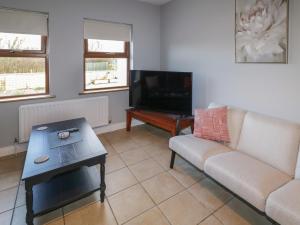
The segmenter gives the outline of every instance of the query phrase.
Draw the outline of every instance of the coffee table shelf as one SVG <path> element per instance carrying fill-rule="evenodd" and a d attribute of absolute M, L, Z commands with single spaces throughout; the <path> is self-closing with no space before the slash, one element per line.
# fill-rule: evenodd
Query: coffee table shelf
<path fill-rule="evenodd" d="M 94 192 L 100 190 L 100 175 L 98 169 L 94 166 L 92 167 L 82 167 L 79 169 L 63 174 L 58 175 L 47 182 L 38 184 L 33 186 L 33 208 L 34 216 L 39 216 L 64 206 L 89 195 Z"/>

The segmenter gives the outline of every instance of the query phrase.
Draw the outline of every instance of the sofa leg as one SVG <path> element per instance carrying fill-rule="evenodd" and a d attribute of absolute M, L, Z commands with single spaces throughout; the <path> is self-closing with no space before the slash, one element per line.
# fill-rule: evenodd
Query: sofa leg
<path fill-rule="evenodd" d="M 173 169 L 175 160 L 176 152 L 172 150 L 171 160 L 170 164 L 170 168 Z"/>

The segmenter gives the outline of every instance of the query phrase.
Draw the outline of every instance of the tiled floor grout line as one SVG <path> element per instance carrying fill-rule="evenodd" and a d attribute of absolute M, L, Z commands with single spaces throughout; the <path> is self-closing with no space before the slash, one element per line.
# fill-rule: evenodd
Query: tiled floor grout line
<path fill-rule="evenodd" d="M 107 199 L 112 196 L 120 192 L 130 188 L 138 184 L 140 182 L 136 179 L 137 183 L 135 183 L 135 184 L 125 188 L 114 193 L 108 196 L 109 195 L 105 195 L 107 196 Z M 112 172 L 112 173 L 115 172 L 119 171 L 125 168 L 127 168 L 134 177 L 136 178 L 127 165 L 124 160 L 123 160 L 121 156 L 119 156 L 119 157 L 123 163 L 124 163 L 125 167 L 119 169 Z"/>
<path fill-rule="evenodd" d="M 146 159 L 143 160 L 131 165 L 128 165 L 125 163 L 126 166 L 133 175 L 135 176 L 130 169 L 129 166 L 132 166 L 144 161 L 151 159 L 152 159 L 160 165 L 164 171 L 142 181 L 138 181 L 139 183 L 146 192 L 155 205 L 154 207 L 156 207 L 161 211 L 159 207 L 159 205 L 170 199 L 176 195 L 180 194 L 186 191 L 192 195 L 193 197 L 193 194 L 189 192 L 189 188 L 195 184 L 206 178 L 207 177 L 202 177 L 202 178 L 198 180 L 193 184 L 188 187 L 185 187 L 171 172 L 170 174 L 170 169 L 165 169 L 156 158 L 158 156 L 163 154 L 165 153 L 161 153 L 154 156 L 151 156 L 150 154 L 150 158 Z M 166 199 L 157 204 L 155 202 L 147 191 L 142 184 L 144 182 L 153 178 L 154 177 L 166 172 L 176 179 L 175 180 L 181 184 L 184 188 L 182 191 L 180 191 Z M 232 197 L 222 205 L 214 210 L 210 211 L 212 212 L 210 213 L 199 222 L 199 224 L 206 220 L 208 217 L 213 216 L 219 220 L 214 214 L 220 209 L 222 208 L 235 198 L 233 197 Z M 196 198 L 195 198 L 199 204 L 201 204 L 205 209 L 210 210 L 209 208 L 208 208 L 201 202 Z M 171 225 L 171 223 L 162 211 L 163 216 L 167 219 L 167 220 Z M 148 145 L 141 146 L 139 147 L 144 147 L 152 144 L 146 144 Z M 132 220 L 137 217 L 137 216 L 129 220 L 129 221 Z M 124 152 L 132 151 L 132 148 L 131 150 L 126 151 Z M 123 190 L 123 191 L 127 189 L 127 188 Z M 121 155 L 120 158 L 122 159 Z M 136 150 L 136 149 L 137 148 L 133 149 Z M 149 155 L 147 152 L 148 156 L 149 156 Z M 221 221 L 220 222 L 223 224 Z"/>
<path fill-rule="evenodd" d="M 149 157 L 147 154 L 148 158 L 146 158 L 138 162 L 132 163 L 134 164 L 129 164 L 129 166 L 126 162 L 125 164 L 129 169 L 130 166 L 134 166 L 138 164 L 143 161 L 149 160 L 150 159 L 150 155 Z M 123 157 L 121 156 L 120 156 L 121 158 Z"/>
<path fill-rule="evenodd" d="M 125 224 L 130 221 L 138 217 L 148 211 L 154 208 L 158 208 L 160 212 L 161 212 L 163 216 L 168 222 L 171 225 L 171 223 L 161 210 L 160 211 L 159 205 L 173 197 L 178 194 L 181 193 L 181 191 L 178 192 L 166 199 L 157 204 L 151 196 L 147 191 L 142 184 L 144 182 L 153 178 L 154 177 L 164 173 L 168 173 L 168 170 L 161 166 L 159 162 L 158 162 L 153 158 L 156 156 L 152 156 L 147 153 L 146 153 L 149 158 L 142 160 L 136 163 L 131 165 L 127 165 L 124 161 L 122 157 L 121 157 L 119 152 L 118 154 L 120 159 L 124 162 L 125 165 L 126 166 L 118 170 L 120 170 L 126 168 L 131 172 L 138 182 L 137 184 L 133 185 L 122 190 L 112 195 L 107 197 L 107 200 L 109 202 L 109 200 L 108 198 L 111 197 L 116 194 L 131 188 L 132 187 L 138 185 L 144 190 L 147 195 L 151 200 L 153 202 L 154 206 L 144 211 L 132 218 L 131 218 L 123 223 L 121 225 Z M 155 161 L 163 170 L 163 171 L 144 180 L 140 181 L 137 178 L 131 170 L 130 167 L 138 164 L 149 159 L 151 159 Z M 117 223 L 118 223 L 110 203 L 109 203 L 110 207 L 113 214 L 115 218 Z M 188 189 L 181 184 L 183 187 L 184 188 L 182 192 L 184 191 L 185 191 Z M 149 146 L 148 145 L 150 146 L 152 144 L 148 144 L 141 147 Z M 178 181 L 174 176 L 174 178 L 178 183 Z M 133 150 L 128 150 L 131 151 Z M 124 151 L 127 152 L 129 151 Z"/>
<path fill-rule="evenodd" d="M 201 220 L 197 225 L 199 225 L 214 214 L 211 213 L 209 214 L 203 218 Z"/>
<path fill-rule="evenodd" d="M 153 207 L 150 207 L 142 211 L 142 212 L 135 216 L 124 222 L 118 225 L 123 225 L 140 216 L 146 212 L 156 207 L 155 203 Z"/>
<path fill-rule="evenodd" d="M 137 148 L 147 146 L 152 144 L 151 142 L 146 144 L 141 144 L 139 143 L 133 138 L 129 136 L 128 137 L 124 137 L 125 140 L 126 139 L 130 139 L 130 141 L 132 141 L 136 146 L 128 150 L 125 150 L 121 152 L 119 152 L 115 149 L 114 145 L 115 144 L 110 142 L 112 141 L 108 139 L 110 138 L 108 138 L 104 136 L 103 136 L 106 142 L 108 142 L 119 154 L 122 153 L 129 151 L 135 150 Z M 159 144 L 163 144 L 163 141 L 159 141 L 158 145 Z M 101 137 L 98 136 L 100 139 L 101 141 Z M 122 139 L 123 139 L 124 138 L 120 138 L 119 140 Z M 153 135 L 155 137 L 152 133 L 151 135 Z"/>
<path fill-rule="evenodd" d="M 177 176 L 175 176 L 170 172 L 171 170 L 166 171 L 173 177 L 177 180 L 175 181 L 179 181 L 177 182 L 179 183 L 187 189 L 188 189 L 197 183 L 198 183 L 204 179 L 206 178 L 204 177 L 199 179 L 187 187 L 183 184 L 184 183 L 180 181 L 175 177 Z"/>
<path fill-rule="evenodd" d="M 118 222 L 112 209 L 108 199 L 109 198 L 121 192 L 131 188 L 132 187 L 138 185 L 140 185 L 147 194 L 147 196 L 151 199 L 154 204 L 154 206 L 144 211 L 140 214 L 123 223 L 124 224 L 128 222 L 141 215 L 147 211 L 155 207 L 159 209 L 161 211 L 159 207 L 159 205 L 170 199 L 178 194 L 182 193 L 186 191 L 191 187 L 184 187 L 181 182 L 177 180 L 177 178 L 172 175 L 169 171 L 162 167 L 163 171 L 153 176 L 142 181 L 139 181 L 136 177 L 131 171 L 129 167 L 120 156 L 119 156 L 122 161 L 123 161 L 125 165 L 126 166 L 122 168 L 114 171 L 112 173 L 120 170 L 126 168 L 131 172 L 136 179 L 137 183 L 133 185 L 127 187 L 111 195 L 106 197 L 107 201 L 109 204 L 112 213 L 117 223 L 119 223 Z M 183 187 L 183 190 L 175 193 L 166 199 L 158 203 L 155 202 L 147 191 L 142 184 L 144 182 L 151 179 L 156 176 L 157 176 L 164 173 L 167 173 L 171 175 L 176 181 L 180 183 Z M 13 210 L 14 211 L 16 207 L 15 207 L 17 199 L 19 189 L 19 185 L 16 196 L 15 203 Z M 148 160 L 151 158 L 154 160 L 156 160 L 150 156 L 150 158 L 140 161 L 137 163 L 130 165 L 131 166 L 135 165 L 143 161 Z M 62 207 L 64 224 L 65 224 L 65 216 L 63 208 Z M 162 211 L 162 214 L 167 220 L 170 224 L 172 224 L 164 214 Z M 86 205 L 81 208 L 84 208 L 94 203 L 96 202 L 94 202 Z M 207 209 L 200 201 L 196 201 L 202 205 Z M 216 210 L 212 212 L 209 216 L 215 213 Z M 12 214 L 11 222 L 11 224 L 13 219 L 13 215 Z M 198 181 L 194 183 L 198 183 L 201 179 Z M 221 209 L 224 205 L 220 207 Z M 19 184 L 20 185 L 21 181 Z"/>
<path fill-rule="evenodd" d="M 110 195 L 107 195 L 108 199 L 109 198 L 121 192 L 131 188 L 139 184 L 140 185 L 143 187 L 142 183 L 151 179 L 154 177 L 164 173 L 167 173 L 167 171 L 163 171 L 150 178 L 148 178 L 145 180 L 141 181 L 141 182 L 137 180 L 137 183 L 136 183 L 125 188 L 114 193 Z M 125 168 L 130 169 L 126 167 L 124 167 L 124 168 L 114 171 L 115 172 L 119 171 Z M 135 177 L 135 176 L 133 173 L 132 175 Z M 147 191 L 146 193 L 149 195 Z M 178 182 L 177 179 L 176 181 Z M 185 188 L 184 185 L 183 187 Z M 179 191 L 178 193 L 180 193 Z"/>
<path fill-rule="evenodd" d="M 126 166 L 120 169 L 119 170 L 126 168 L 130 171 L 130 173 L 134 176 L 137 181 L 137 183 L 118 192 L 117 192 L 110 196 L 107 196 L 106 198 L 112 213 L 116 221 L 119 225 L 125 224 L 130 221 L 136 218 L 145 213 L 145 212 L 154 208 L 159 208 L 158 206 L 152 198 L 145 189 L 141 183 L 145 181 L 151 179 L 157 175 L 166 172 L 164 171 L 153 176 L 142 181 L 139 181 L 138 179 L 132 171 L 131 172 L 130 166 L 133 166 L 138 164 L 142 162 L 147 160 L 152 159 L 151 155 L 145 152 L 146 154 L 149 158 L 145 159 L 133 164 L 129 165 L 125 162 L 121 155 L 123 153 L 124 153 L 135 150 L 140 147 L 150 146 L 152 144 L 143 145 L 127 151 L 125 151 L 121 153 L 117 152 L 116 150 L 109 141 L 108 141 L 111 146 L 117 153 L 118 156 L 124 164 Z M 154 206 L 150 208 L 145 210 L 139 214 L 134 217 L 130 218 L 129 220 L 124 222 L 121 224 L 118 222 L 114 212 L 109 201 L 109 198 L 116 194 L 131 188 L 131 187 L 135 186 L 138 185 L 144 190 L 147 195 L 151 200 L 153 202 Z M 164 217 L 166 216 L 162 213 L 162 214 Z M 118 171 L 118 170 L 114 171 L 114 172 Z M 163 170 L 165 169 L 163 168 L 162 168 Z"/>
<path fill-rule="evenodd" d="M 206 216 L 200 221 L 198 225 L 199 225 L 208 218 L 212 216 L 216 217 L 214 216 L 215 212 L 216 212 L 220 209 L 224 207 L 227 203 L 226 201 L 226 203 L 219 207 L 214 210 L 213 210 Z M 206 208 L 198 199 L 198 203 L 199 201 L 205 208 L 209 210 L 210 209 Z"/>
<path fill-rule="evenodd" d="M 168 217 L 167 219 L 167 217 L 160 208 L 158 204 L 157 207 L 160 212 L 167 221 L 169 224 L 170 225 L 172 225 L 171 221 L 170 221 Z"/>
<path fill-rule="evenodd" d="M 111 197 L 119 193 L 139 184 L 142 186 L 143 186 L 142 183 L 151 179 L 154 177 L 164 173 L 166 173 L 169 171 L 163 171 L 157 174 L 150 178 L 148 178 L 140 182 L 140 181 L 136 179 L 135 175 L 132 173 L 128 167 L 124 167 L 120 169 L 119 169 L 113 172 L 117 172 L 121 170 L 126 168 L 130 171 L 137 181 L 138 182 L 134 184 L 129 186 L 114 193 L 109 195 L 107 195 L 107 197 Z M 183 187 L 185 188 L 184 185 Z M 148 195 L 148 192 L 147 193 Z"/>
<path fill-rule="evenodd" d="M 17 185 L 13 186 L 0 190 L 0 192 L 3 192 L 17 187 L 20 185 L 20 181 L 19 180 Z"/>
<path fill-rule="evenodd" d="M 13 189 L 19 186 L 20 184 L 19 185 L 20 181 L 18 184 L 18 185 L 6 188 L 2 190 L 0 190 L 0 192 L 9 191 L 7 190 Z"/>
<path fill-rule="evenodd" d="M 225 206 L 235 198 L 233 197 L 223 203 L 220 207 L 218 207 L 210 212 L 210 214 L 204 218 L 204 219 L 200 221 L 199 225 L 204 221 L 211 216 L 214 216 L 219 222 L 219 220 L 215 215 L 215 213 Z M 205 208 L 209 210 L 209 209 L 204 206 L 200 201 L 196 199 L 196 200 L 202 204 Z M 222 225 L 224 223 L 220 221 Z"/>
<path fill-rule="evenodd" d="M 211 211 L 206 217 L 202 219 L 199 223 L 200 224 L 204 221 L 211 216 L 213 216 L 215 212 L 216 212 L 225 205 L 225 204 L 221 206 L 216 209 Z M 205 208 L 207 209 L 206 206 Z"/>
<path fill-rule="evenodd" d="M 15 212 L 15 208 L 13 208 L 11 217 L 10 222 L 9 224 L 12 225 L 14 213 Z"/>
<path fill-rule="evenodd" d="M 8 212 L 14 209 L 15 208 L 11 208 L 11 209 L 6 210 L 0 213 L 1 214 L 7 213 Z"/>
<path fill-rule="evenodd" d="M 138 181 L 138 182 L 142 183 L 151 179 L 154 178 L 154 177 L 159 175 L 165 172 L 168 172 L 164 170 L 163 171 L 158 173 L 154 175 L 152 175 L 152 176 L 142 180 L 138 180 L 138 179 L 135 174 L 134 174 L 130 168 L 131 167 L 128 167 L 129 171 L 134 175 L 132 176 L 136 176 L 135 177 Z"/>
<path fill-rule="evenodd" d="M 138 162 L 134 164 L 128 166 L 124 161 L 121 156 L 119 156 L 121 160 L 125 163 L 125 167 L 119 169 L 112 172 L 116 172 L 122 169 L 127 168 L 137 180 L 139 182 L 135 184 L 127 187 L 107 197 L 112 197 L 112 196 L 128 189 L 138 184 L 145 190 L 147 194 L 154 203 L 157 206 L 168 200 L 176 195 L 188 190 L 191 187 L 186 187 L 174 176 L 170 173 L 169 172 L 170 169 L 168 169 L 168 170 L 163 167 L 162 167 L 158 161 L 156 161 L 154 157 L 150 156 L 150 158 L 141 161 Z M 171 175 L 184 189 L 183 190 L 176 193 L 164 200 L 157 204 L 155 202 L 146 190 L 142 184 L 143 183 L 146 181 L 147 181 L 158 175 L 163 174 L 163 173 L 167 173 Z M 163 168 L 161 169 L 165 170 L 153 176 L 142 181 L 139 181 L 136 177 L 131 171 L 129 167 L 137 164 L 143 161 L 150 159 L 151 158 L 155 161 Z M 195 184 L 205 178 L 201 178 L 203 179 L 199 179 L 197 182 L 193 183 Z M 121 154 L 119 153 L 118 153 L 119 155 Z M 149 145 L 144 145 L 147 146 Z M 128 150 L 131 151 L 133 150 Z M 124 151 L 127 152 L 129 151 Z M 204 205 L 203 206 L 206 208 Z"/>
<path fill-rule="evenodd" d="M 131 171 L 129 167 L 125 164 L 125 167 L 118 169 L 110 173 L 109 174 L 120 171 L 121 170 L 125 168 L 127 168 L 130 172 L 135 178 L 137 182 L 138 183 L 136 183 L 125 188 L 114 193 L 110 195 L 107 195 L 107 197 L 111 197 L 119 193 L 139 184 L 143 187 L 142 182 L 144 182 L 151 179 L 156 176 L 166 172 L 168 171 L 163 171 L 153 176 L 142 181 L 139 181 L 136 177 Z M 146 192 L 147 194 L 149 193 L 147 192 Z"/>
<path fill-rule="evenodd" d="M 20 189 L 21 181 L 19 181 L 18 185 L 13 187 L 12 187 L 2 190 L 3 191 L 15 188 L 16 186 L 17 188 L 16 194 L 14 202 L 14 207 L 11 209 L 6 211 L 8 211 L 12 210 L 12 213 L 10 225 L 12 222 L 14 217 L 14 213 L 15 211 L 18 198 L 19 191 Z M 128 171 L 131 171 L 129 167 L 129 165 L 126 164 L 118 152 L 116 151 L 118 156 L 124 163 L 126 168 L 130 170 Z M 63 207 L 62 209 L 62 215 L 64 223 L 65 225 L 65 215 Z M 131 150 L 136 150 L 137 148 L 146 146 L 151 145 L 150 144 L 146 145 L 136 146 L 138 147 Z M 134 185 L 140 184 L 139 185 L 143 187 L 141 184 L 141 181 L 137 180 L 138 183 Z M 152 158 L 147 152 L 147 156 L 149 156 L 150 157 L 144 160 L 150 160 L 148 159 Z M 152 200 L 155 206 L 153 207 L 157 206 L 156 203 Z M 123 191 L 127 189 L 126 187 L 125 189 L 121 191 Z M 135 165 L 136 164 L 132 164 L 131 166 Z M 114 150 L 113 146 L 111 146 Z M 107 200 L 109 203 L 108 199 L 107 197 Z M 112 214 L 113 212 L 111 208 Z M 3 213 L 6 212 L 5 210 Z M 149 178 L 150 179 L 153 177 Z M 139 161 L 138 163 L 140 163 Z M 128 188 L 130 188 L 129 186 Z"/>
<path fill-rule="evenodd" d="M 139 182 L 139 184 L 144 191 L 154 204 L 156 207 L 157 205 L 153 198 L 152 197 L 145 188 L 142 184 L 142 182 Z"/>
<path fill-rule="evenodd" d="M 218 217 L 213 214 L 212 216 L 219 222 L 223 225 L 225 224 L 218 218 Z"/>
<path fill-rule="evenodd" d="M 106 174 L 107 175 L 114 173 L 126 168 L 136 179 L 136 183 L 116 192 L 105 198 L 111 212 L 115 220 L 118 225 L 123 225 L 149 211 L 157 207 L 163 218 L 171 225 L 172 224 L 164 213 L 159 206 L 165 202 L 169 200 L 175 196 L 180 194 L 186 192 L 193 196 L 197 203 L 201 205 L 208 210 L 208 215 L 201 219 L 201 221 L 197 224 L 200 225 L 204 221 L 211 217 L 215 218 L 221 224 L 225 224 L 216 216 L 216 212 L 223 208 L 228 204 L 236 198 L 232 197 L 223 202 L 219 207 L 215 207 L 209 208 L 204 205 L 201 200 L 197 198 L 194 194 L 189 191 L 192 186 L 207 178 L 205 176 L 194 182 L 193 184 L 185 186 L 183 182 L 170 172 L 171 171 L 164 163 L 167 159 L 159 160 L 159 156 L 168 152 L 166 149 L 165 152 L 154 154 L 153 156 L 146 151 L 144 151 L 149 158 L 144 159 L 129 165 L 127 165 L 123 158 L 122 159 L 121 154 L 132 151 L 149 146 L 153 146 L 153 143 L 145 144 L 140 144 L 136 147 L 122 152 L 117 152 L 110 142 L 105 137 L 106 144 L 110 146 L 115 152 L 115 154 L 109 157 L 117 157 L 124 163 L 124 167 L 114 170 Z M 112 208 L 109 199 L 110 198 L 137 185 L 141 187 L 145 193 L 151 200 L 154 205 L 145 210 L 137 215 L 120 224 L 117 220 L 115 213 Z M 164 173 L 167 173 L 173 177 L 182 187 L 183 185 L 183 190 L 179 191 L 160 202 L 156 203 L 150 194 L 143 185 L 142 183 L 152 179 L 157 176 Z M 152 160 L 158 164 L 162 169 L 162 171 L 145 179 L 138 180 L 136 175 L 132 172 L 131 167 L 141 163 L 148 160 Z M 14 217 L 15 209 L 24 206 L 25 204 L 17 207 L 18 196 L 21 186 L 21 181 L 20 179 L 18 186 L 7 188 L 1 191 L 9 190 L 17 187 L 17 190 L 13 208 L 5 211 L 0 214 L 10 211 L 13 211 L 10 219 L 10 225 L 12 225 Z M 80 206 L 66 214 L 63 206 L 62 209 L 61 207 L 63 224 L 66 225 L 66 216 L 67 216 L 82 208 L 85 208 L 91 205 L 100 202 L 97 200 L 81 206 Z M 132 137 L 130 141 L 134 141 Z M 186 175 L 191 176 L 191 173 Z M 49 222 L 45 223 L 48 224 Z M 154 143 L 157 144 L 157 142 Z"/>
<path fill-rule="evenodd" d="M 150 144 L 140 145 L 135 147 L 127 150 L 121 151 L 123 152 L 118 152 L 112 144 L 109 145 L 114 149 L 115 149 L 115 150 L 120 157 L 122 156 L 120 155 L 128 152 L 131 152 L 139 149 L 140 148 L 151 146 L 151 144 L 153 144 L 153 143 L 149 143 Z M 149 154 L 147 155 L 151 157 L 153 157 L 149 155 Z M 154 145 L 155 144 L 156 144 L 155 142 Z"/>
<path fill-rule="evenodd" d="M 125 163 L 126 166 L 129 170 L 135 177 L 138 181 L 138 183 L 144 190 L 153 202 L 156 205 L 153 207 L 156 207 L 161 211 L 159 207 L 159 205 L 175 196 L 175 195 L 180 194 L 186 191 L 192 195 L 193 196 L 189 191 L 188 191 L 191 186 L 197 183 L 206 178 L 206 177 L 201 178 L 198 180 L 193 184 L 188 187 L 186 187 L 171 173 L 167 170 L 163 167 L 160 164 L 155 158 L 155 156 L 152 156 L 147 153 L 145 153 L 149 156 L 151 156 L 147 159 L 145 159 L 134 164 L 130 165 L 128 165 Z M 153 200 L 151 196 L 147 191 L 142 184 L 144 182 L 153 178 L 154 177 L 159 175 L 166 172 L 176 179 L 175 180 L 181 184 L 184 188 L 183 190 L 178 192 L 166 199 L 162 201 L 158 204 Z M 153 159 L 155 161 L 162 167 L 164 171 L 142 181 L 139 181 L 135 175 L 134 175 L 130 169 L 130 166 L 132 166 L 140 163 L 143 161 L 149 160 L 149 159 Z M 218 210 L 222 208 L 232 200 L 232 198 L 231 198 L 227 201 L 221 206 L 212 211 L 205 217 L 199 222 L 199 224 L 206 220 L 208 217 L 212 216 L 216 217 L 214 215 Z M 203 203 L 198 200 L 197 201 L 198 203 L 202 205 L 205 209 L 210 210 L 210 209 L 206 207 Z M 136 216 L 125 222 L 125 223 L 132 220 L 137 217 L 140 215 L 138 215 Z M 167 219 L 167 220 L 171 225 L 171 223 L 168 219 L 164 214 L 162 211 L 163 216 Z M 124 161 L 122 157 L 120 156 L 118 157 L 120 157 L 122 161 Z M 123 191 L 129 188 L 131 187 L 129 187 L 123 190 Z M 147 146 L 149 145 L 144 145 Z M 140 146 L 143 147 L 145 146 Z M 124 151 L 127 152 L 129 151 Z"/>
<path fill-rule="evenodd" d="M 105 195 L 108 197 L 106 198 L 110 198 L 117 194 L 119 194 L 121 192 L 131 188 L 139 184 L 138 182 L 134 184 L 127 187 L 112 194 L 109 195 Z"/>
<path fill-rule="evenodd" d="M 14 214 L 18 198 L 19 191 L 20 189 L 21 182 L 21 178 L 20 176 L 20 181 L 18 183 L 16 195 L 13 209 L 12 210 L 12 214 L 11 218 L 10 225 L 12 225 Z M 22 175 L 22 172 L 21 173 Z"/>
<path fill-rule="evenodd" d="M 110 210 L 112 213 L 115 220 L 118 225 L 120 224 L 118 222 L 116 216 L 113 210 L 109 201 L 108 197 L 106 197 L 106 200 L 110 208 Z"/>
<path fill-rule="evenodd" d="M 115 150 L 117 153 L 117 154 L 110 157 L 114 157 L 118 156 L 124 164 L 126 166 L 119 169 L 112 171 L 106 174 L 109 174 L 124 168 L 127 167 L 128 167 L 128 168 L 136 165 L 144 161 L 151 159 L 155 161 L 155 162 L 159 164 L 159 165 L 163 170 L 168 171 L 154 158 L 157 156 L 152 156 L 145 152 L 149 158 L 144 159 L 135 163 L 128 165 L 127 164 L 122 157 L 121 154 L 124 153 L 128 152 L 133 151 L 132 149 L 121 153 L 119 153 Z M 151 144 L 147 145 L 143 146 L 143 147 L 147 146 L 151 146 Z M 114 148 L 113 146 L 110 147 Z M 133 149 L 136 150 L 138 149 Z"/>
<path fill-rule="evenodd" d="M 114 144 L 115 143 L 111 143 L 111 140 L 110 140 L 104 136 L 105 141 L 108 142 L 109 145 L 114 148 L 115 151 L 119 154 L 129 151 L 135 150 L 140 147 L 143 147 L 148 146 L 154 143 L 152 142 L 145 144 L 141 144 L 135 141 L 134 138 L 130 137 L 123 138 L 126 139 L 130 139 L 130 141 L 134 142 L 136 146 L 130 149 L 122 151 L 123 152 L 119 152 L 115 149 Z M 163 141 L 158 141 L 160 142 L 154 144 L 163 145 Z M 101 141 L 101 137 L 98 136 L 98 137 Z"/>
<path fill-rule="evenodd" d="M 114 193 L 110 195 L 106 195 L 107 198 L 109 198 L 121 192 L 131 188 L 134 186 L 138 185 L 138 184 L 143 187 L 142 183 L 153 178 L 153 177 L 157 176 L 166 172 L 167 172 L 169 171 L 165 171 L 165 170 L 151 177 L 141 181 L 140 182 L 137 178 L 132 172 L 129 167 L 125 164 L 125 167 L 123 167 L 119 169 L 118 169 L 106 174 L 107 175 L 111 174 L 115 172 L 117 172 L 123 169 L 127 168 L 130 172 L 135 178 L 137 182 L 137 183 L 134 184 L 129 186 Z M 122 158 L 120 157 L 123 162 L 125 163 Z M 149 195 L 147 191 L 146 190 L 147 195 Z M 139 162 L 145 161 L 145 160 L 143 160 Z M 133 165 L 139 164 L 137 163 Z M 149 159 L 145 159 L 147 160 Z M 151 199 L 152 201 L 152 198 Z"/>

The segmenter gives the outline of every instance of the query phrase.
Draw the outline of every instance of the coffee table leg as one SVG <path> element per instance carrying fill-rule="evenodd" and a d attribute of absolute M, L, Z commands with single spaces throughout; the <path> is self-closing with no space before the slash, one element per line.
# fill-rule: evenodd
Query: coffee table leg
<path fill-rule="evenodd" d="M 100 191 L 101 191 L 100 198 L 102 203 L 104 202 L 105 194 L 106 187 L 105 180 L 105 163 L 101 163 L 100 166 L 100 180 L 101 178 Z"/>
<path fill-rule="evenodd" d="M 33 225 L 33 195 L 32 186 L 29 181 L 25 181 L 26 198 L 26 209 L 27 207 L 26 221 L 27 225 Z"/>

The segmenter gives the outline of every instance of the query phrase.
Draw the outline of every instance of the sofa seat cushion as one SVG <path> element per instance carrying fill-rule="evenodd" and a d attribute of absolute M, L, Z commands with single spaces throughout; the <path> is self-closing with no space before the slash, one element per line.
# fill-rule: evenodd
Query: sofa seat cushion
<path fill-rule="evenodd" d="M 291 180 L 291 177 L 284 173 L 252 157 L 237 151 L 233 151 L 228 153 L 211 157 L 205 162 L 204 171 L 210 176 L 254 206 L 258 209 L 263 212 L 265 211 L 266 200 L 270 193 L 277 189 Z"/>
<path fill-rule="evenodd" d="M 231 149 L 223 145 L 216 142 L 195 137 L 195 136 L 191 134 L 189 135 L 185 135 L 173 137 L 170 139 L 169 144 L 170 149 L 171 149 L 187 160 L 195 166 L 201 170 L 205 169 L 204 168 L 204 163 L 206 159 L 214 155 L 231 151 Z"/>
<path fill-rule="evenodd" d="M 283 225 L 300 225 L 300 180 L 293 180 L 279 189 L 272 193 L 270 195 L 267 201 L 266 211 L 267 215 L 277 222 Z"/>

